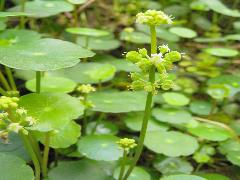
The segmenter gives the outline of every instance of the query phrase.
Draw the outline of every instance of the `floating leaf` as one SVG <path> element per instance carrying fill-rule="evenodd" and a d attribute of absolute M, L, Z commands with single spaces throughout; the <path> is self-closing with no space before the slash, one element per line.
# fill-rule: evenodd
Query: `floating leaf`
<path fill-rule="evenodd" d="M 181 174 L 183 175 L 172 175 L 159 179 L 162 180 L 208 180 L 206 179 L 205 178 L 193 175 L 187 175 Z"/>
<path fill-rule="evenodd" d="M 157 158 L 154 162 L 153 166 L 160 172 L 165 175 L 176 174 L 182 174 L 180 173 L 188 174 L 192 172 L 193 170 L 193 168 L 191 164 L 187 161 L 183 159 L 176 157 L 171 157 L 157 156 Z"/>
<path fill-rule="evenodd" d="M 134 131 L 140 131 L 142 126 L 142 122 L 144 114 L 143 112 L 138 112 L 134 113 L 128 113 L 126 117 L 123 118 L 124 122 L 128 128 Z M 169 127 L 165 124 L 158 122 L 152 118 L 151 117 L 148 121 L 148 126 L 147 131 L 154 131 L 158 130 L 160 131 L 164 131 L 168 130 Z"/>
<path fill-rule="evenodd" d="M 201 0 L 201 2 L 204 2 L 209 8 L 218 13 L 229 16 L 236 17 L 240 17 L 240 12 L 238 10 L 234 10 L 230 9 L 223 4 L 220 0 Z"/>
<path fill-rule="evenodd" d="M 67 77 L 67 78 L 71 79 L 76 82 L 86 84 L 91 83 L 89 84 L 104 82 L 111 80 L 114 76 L 116 71 L 115 67 L 109 64 L 104 64 L 96 63 L 90 62 L 92 63 L 80 63 L 76 66 L 71 68 L 61 70 L 56 72 L 56 75 L 59 76 Z"/>
<path fill-rule="evenodd" d="M 65 12 L 69 12 L 73 10 L 74 8 L 72 4 L 62 1 L 56 0 L 53 0 L 49 1 L 31 1 L 25 2 L 25 11 L 23 11 L 29 15 L 26 16 L 30 17 L 39 18 L 43 18 L 56 15 Z M 21 11 L 21 4 L 10 9 L 8 9 L 8 11 L 15 12 Z"/>
<path fill-rule="evenodd" d="M 168 105 L 179 106 L 184 106 L 186 105 L 190 102 L 189 98 L 184 95 L 180 93 L 170 92 L 165 92 L 167 93 L 163 93 L 162 96 L 166 103 L 170 104 Z"/>
<path fill-rule="evenodd" d="M 225 84 L 230 85 L 234 87 L 240 87 L 240 78 L 238 76 L 232 75 L 221 75 L 216 77 L 215 77 L 208 80 L 207 83 L 208 85 L 221 84 Z"/>
<path fill-rule="evenodd" d="M 136 65 L 132 63 L 127 61 L 124 59 L 119 59 L 115 57 L 108 55 L 98 55 L 93 58 L 93 59 L 98 62 L 101 63 L 105 63 L 110 64 L 116 67 L 116 71 L 120 71 L 133 72 L 139 72 L 140 70 Z"/>
<path fill-rule="evenodd" d="M 149 36 L 144 33 L 138 32 L 130 32 L 122 31 L 120 34 L 120 38 L 121 40 L 133 43 L 140 44 L 148 44 L 150 43 L 150 39 L 151 39 Z"/>
<path fill-rule="evenodd" d="M 146 94 L 143 92 L 97 92 L 89 95 L 88 99 L 89 98 L 95 106 L 92 110 L 95 111 L 103 112 L 116 113 L 126 112 L 137 111 L 143 111 L 145 106 Z"/>
<path fill-rule="evenodd" d="M 233 57 L 238 55 L 238 51 L 234 49 L 226 48 L 206 48 L 205 51 L 206 52 L 212 55 L 222 57 Z"/>
<path fill-rule="evenodd" d="M 134 168 L 130 175 L 127 179 L 130 180 L 151 180 L 151 176 L 150 175 L 147 171 L 140 167 L 134 167 Z M 114 172 L 114 179 L 118 180 L 117 179 L 119 178 L 120 168 L 117 168 Z M 126 166 L 126 169 L 130 168 L 128 167 L 130 166 Z"/>
<path fill-rule="evenodd" d="M 209 115 L 212 109 L 212 106 L 210 102 L 201 100 L 195 100 L 197 101 L 193 101 L 190 105 L 190 108 L 191 112 L 192 112 L 198 115 Z"/>
<path fill-rule="evenodd" d="M 185 134 L 179 132 L 173 131 L 168 132 L 160 131 L 151 131 L 146 133 L 146 136 L 144 144 L 146 145 L 146 147 L 155 152 L 163 154 L 167 156 L 174 157 L 183 156 L 187 156 L 192 154 L 196 151 L 198 147 L 198 143 L 196 139 L 195 138 Z"/>
<path fill-rule="evenodd" d="M 229 180 L 231 179 L 227 177 L 220 174 L 210 173 L 206 173 L 208 174 L 199 174 L 199 176 L 200 176 L 207 179 L 208 180 Z"/>
<path fill-rule="evenodd" d="M 20 103 L 19 101 L 20 107 L 24 107 L 28 112 L 29 115 L 34 117 L 37 121 L 36 126 L 35 124 L 32 128 L 33 130 L 37 130 L 43 132 L 54 130 L 58 130 L 59 129 L 68 123 L 73 119 L 75 119 L 79 117 L 79 116 L 83 114 L 83 106 L 78 99 L 70 96 L 71 95 L 56 93 L 40 93 L 42 94 L 33 93 L 20 97 Z"/>
<path fill-rule="evenodd" d="M 219 148 L 218 146 L 219 151 L 223 154 L 227 154 L 233 152 L 239 152 L 240 150 L 240 144 L 239 142 L 235 140 L 229 139 L 229 140 L 221 142 Z"/>
<path fill-rule="evenodd" d="M 69 79 L 61 77 L 56 77 L 46 76 L 41 79 L 41 92 L 52 92 L 67 93 L 72 92 L 75 88 L 77 84 L 73 81 Z M 32 79 L 34 80 L 27 81 L 26 84 L 26 88 L 31 91 L 34 92 L 36 92 L 36 79 Z"/>
<path fill-rule="evenodd" d="M 179 37 L 188 38 L 193 38 L 197 36 L 197 33 L 191 29 L 183 27 L 171 27 L 169 31 L 174 34 L 178 35 Z"/>
<path fill-rule="evenodd" d="M 190 6 L 192 10 L 203 11 L 208 11 L 209 9 L 209 7 L 204 3 L 200 1 L 193 1 L 190 5 Z"/>
<path fill-rule="evenodd" d="M 190 133 L 204 139 L 212 141 L 222 141 L 226 140 L 232 136 L 230 132 L 227 130 L 223 128 L 219 127 L 215 125 L 203 123 L 201 123 L 194 127 L 191 127 L 188 129 Z"/>
<path fill-rule="evenodd" d="M 186 111 L 181 109 L 171 108 L 155 108 L 153 111 L 153 115 L 156 119 L 157 120 L 162 121 L 160 122 L 165 122 L 169 123 L 178 124 L 190 123 L 194 120 L 193 119 L 190 113 Z"/>
<path fill-rule="evenodd" d="M 95 133 L 93 134 L 109 134 L 113 135 L 117 134 L 119 130 L 117 125 L 111 122 L 105 121 L 101 121 L 100 123 L 96 124 L 98 122 L 92 122 L 88 124 L 87 129 L 87 134 L 91 134 L 91 133 L 95 127 Z"/>
<path fill-rule="evenodd" d="M 14 133 L 10 133 L 8 139 L 9 137 L 9 141 L 10 142 L 6 143 L 0 140 L 0 152 L 6 154 L 14 155 L 19 157 L 27 161 L 31 159 L 30 158 L 28 154 L 25 149 L 21 139 L 18 134 Z"/>
<path fill-rule="evenodd" d="M 50 147 L 55 148 L 66 148 L 76 143 L 80 134 L 81 128 L 78 124 L 73 121 L 72 121 L 65 125 L 64 125 L 55 131 L 50 133 L 50 144 L 49 142 Z M 45 141 L 46 133 L 38 132 L 34 132 L 35 137 L 43 144 L 45 144 Z"/>
<path fill-rule="evenodd" d="M 68 179 L 75 180 L 73 179 L 86 180 L 109 180 L 113 179 L 111 178 L 104 172 L 102 167 L 95 161 L 90 160 L 86 159 L 82 159 L 84 160 L 76 161 L 71 161 L 59 162 L 59 165 L 56 167 L 50 170 L 49 175 L 49 180 L 64 180 Z"/>
<path fill-rule="evenodd" d="M 227 87 L 227 86 L 220 84 L 212 84 L 214 85 L 210 85 L 207 89 L 207 94 L 211 96 L 212 98 L 221 100 L 229 96 L 230 94 L 230 88 Z"/>
<path fill-rule="evenodd" d="M 230 34 L 224 37 L 224 38 L 228 40 L 240 41 L 240 34 Z"/>
<path fill-rule="evenodd" d="M 85 47 L 87 44 L 87 48 L 93 50 L 98 50 L 107 51 L 115 49 L 119 47 L 121 42 L 116 39 L 111 38 L 107 37 L 97 37 L 99 38 L 91 37 L 86 37 L 82 36 L 77 38 L 77 44 L 82 45 L 80 46 Z"/>
<path fill-rule="evenodd" d="M 76 5 L 83 4 L 88 1 L 86 0 L 66 0 L 69 2 Z"/>
<path fill-rule="evenodd" d="M 111 135 L 89 135 L 80 139 L 78 143 L 78 151 L 90 159 L 101 161 L 112 161 L 117 160 L 121 157 L 123 153 L 121 149 L 120 151 L 118 144 L 116 143 L 119 139 L 118 137 Z"/>
<path fill-rule="evenodd" d="M 227 158 L 231 163 L 235 165 L 240 166 L 240 152 L 239 151 L 237 152 L 231 152 L 227 154 Z"/>
<path fill-rule="evenodd" d="M 12 46 L 4 48 L 0 48 L 0 63 L 4 65 L 8 66 L 12 68 L 25 70 L 44 71 L 55 70 L 63 68 L 70 67 L 75 65 L 79 62 L 79 58 L 83 58 L 90 57 L 95 54 L 90 51 L 84 49 L 72 43 L 65 41 L 53 39 L 42 39 L 34 42 L 30 43 L 20 46 Z"/>
<path fill-rule="evenodd" d="M 30 16 L 31 14 L 30 13 L 22 12 L 0 12 L 0 18 L 11 17 L 26 16 Z"/>
<path fill-rule="evenodd" d="M 107 31 L 97 29 L 89 28 L 67 28 L 66 31 L 72 34 L 80 35 L 82 36 L 97 37 L 107 36 L 111 34 Z"/>
<path fill-rule="evenodd" d="M 34 179 L 34 175 L 33 171 L 30 166 L 26 165 L 26 164 L 23 160 L 18 157 L 12 155 L 1 153 L 0 154 L 0 162 L 1 166 L 0 169 L 1 179 L 4 180 L 32 180 Z"/>

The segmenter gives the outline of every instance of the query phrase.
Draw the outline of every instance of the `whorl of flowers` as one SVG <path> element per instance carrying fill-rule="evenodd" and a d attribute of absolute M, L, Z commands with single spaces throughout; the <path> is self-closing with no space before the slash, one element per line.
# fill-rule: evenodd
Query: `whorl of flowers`
<path fill-rule="evenodd" d="M 128 152 L 129 150 L 134 148 L 134 147 L 138 145 L 136 144 L 134 139 L 124 138 L 122 139 L 120 139 L 117 143 L 121 149 L 122 149 Z"/>
<path fill-rule="evenodd" d="M 147 10 L 147 11 L 143 13 L 143 12 L 137 14 L 137 16 L 136 23 L 149 25 L 151 26 L 155 26 L 163 24 L 172 24 L 172 22 L 173 22 L 171 17 L 167 15 L 163 12 L 161 11 L 151 10 Z"/>
<path fill-rule="evenodd" d="M 148 51 L 144 48 L 137 51 L 131 51 L 126 54 L 126 59 L 131 62 L 135 64 L 140 68 L 142 72 L 140 73 L 131 73 L 131 78 L 133 82 L 132 83 L 130 87 L 136 90 L 143 89 L 148 92 L 152 92 L 155 94 L 157 93 L 157 89 L 162 88 L 163 90 L 167 90 L 171 88 L 173 84 L 173 81 L 169 78 L 168 73 L 167 71 L 172 69 L 173 65 L 173 63 L 181 60 L 181 53 L 180 53 L 176 51 L 171 51 L 167 45 L 163 45 L 158 48 L 160 53 L 156 54 L 152 54 L 151 56 L 148 56 Z M 154 84 L 152 84 L 147 80 L 147 76 L 152 66 L 156 68 L 160 75 L 159 77 Z"/>
<path fill-rule="evenodd" d="M 77 88 L 77 92 L 78 90 L 79 92 L 84 94 L 88 94 L 97 90 L 92 86 L 89 84 L 83 85 L 85 84 L 81 85 Z"/>

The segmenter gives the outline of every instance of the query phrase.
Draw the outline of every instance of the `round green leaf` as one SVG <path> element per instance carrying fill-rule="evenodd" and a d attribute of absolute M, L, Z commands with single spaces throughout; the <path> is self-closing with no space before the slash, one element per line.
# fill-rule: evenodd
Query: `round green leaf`
<path fill-rule="evenodd" d="M 64 125 L 55 131 L 50 133 L 50 147 L 55 148 L 66 148 L 76 143 L 80 134 L 81 128 L 78 124 L 73 121 L 72 121 L 65 125 Z M 46 134 L 45 132 L 36 132 L 38 131 L 34 132 L 35 137 L 43 144 L 45 144 L 45 140 Z"/>
<path fill-rule="evenodd" d="M 55 72 L 57 76 L 63 76 L 73 80 L 74 81 L 80 83 L 86 84 L 90 84 L 104 82 L 111 80 L 114 77 L 116 69 L 115 67 L 109 64 L 104 64 L 96 63 L 90 62 L 92 63 L 80 63 L 76 66 L 68 69 L 65 69 Z"/>
<path fill-rule="evenodd" d="M 134 131 L 140 131 L 142 126 L 142 121 L 144 113 L 142 112 L 138 112 L 134 113 L 128 113 L 127 116 L 124 117 L 124 122 L 128 128 Z M 148 126 L 147 131 L 157 131 L 157 130 L 161 131 L 165 131 L 169 129 L 170 128 L 166 125 L 162 123 L 158 122 L 152 118 L 151 117 L 148 121 Z"/>
<path fill-rule="evenodd" d="M 119 130 L 117 125 L 116 125 L 111 122 L 106 121 L 102 121 L 96 125 L 97 122 L 92 122 L 88 124 L 87 129 L 87 134 L 91 134 L 91 133 L 94 129 L 95 127 L 95 133 L 93 134 L 109 134 L 113 135 L 117 134 Z"/>
<path fill-rule="evenodd" d="M 15 47 L 16 45 L 20 45 L 24 46 L 25 45 L 36 41 L 40 39 L 41 37 L 42 36 L 38 33 L 34 31 L 28 30 L 11 29 L 7 29 L 9 30 L 6 30 L 1 33 L 0 34 L 0 47 L 6 48 L 10 47 L 9 48 Z"/>
<path fill-rule="evenodd" d="M 88 1 L 86 0 L 67 0 L 68 2 L 76 5 L 83 4 Z"/>
<path fill-rule="evenodd" d="M 181 174 L 183 175 L 172 175 L 159 179 L 162 180 L 208 180 L 206 179 L 205 178 L 193 175 L 187 175 Z"/>
<path fill-rule="evenodd" d="M 67 28 L 66 31 L 72 34 L 80 35 L 85 36 L 94 37 L 98 37 L 107 36 L 111 34 L 107 31 L 97 29 L 89 28 Z"/>
<path fill-rule="evenodd" d="M 190 133 L 204 139 L 212 141 L 222 141 L 226 140 L 232 136 L 230 132 L 227 130 L 217 126 L 210 124 L 203 123 L 199 123 L 197 126 L 193 127 L 189 127 L 188 129 Z"/>
<path fill-rule="evenodd" d="M 145 33 L 137 32 L 130 32 L 122 31 L 120 34 L 120 38 L 121 40 L 133 43 L 140 44 L 149 44 L 150 42 L 150 38 L 151 40 L 150 36 L 146 35 Z"/>
<path fill-rule="evenodd" d="M 227 177 L 219 174 L 212 173 L 208 173 L 206 174 L 202 174 L 198 175 L 208 180 L 229 180 L 231 179 Z"/>
<path fill-rule="evenodd" d="M 142 92 L 130 92 L 126 91 L 128 92 L 99 92 L 93 93 L 88 96 L 89 100 L 96 106 L 91 110 L 95 111 L 113 113 L 119 113 L 135 111 L 143 111 L 145 107 L 146 93 Z"/>
<path fill-rule="evenodd" d="M 80 46 L 85 47 L 87 43 L 87 48 L 92 50 L 96 50 L 107 51 L 115 49 L 119 47 L 121 42 L 116 39 L 111 38 L 107 37 L 97 37 L 99 38 L 91 37 L 86 37 L 82 36 L 77 38 L 77 44 L 82 45 Z M 87 41 L 89 42 L 86 42 Z"/>
<path fill-rule="evenodd" d="M 212 107 L 211 103 L 207 101 L 197 100 L 195 101 L 194 101 L 190 104 L 190 108 L 191 112 L 192 112 L 198 115 L 209 115 L 212 109 Z"/>
<path fill-rule="evenodd" d="M 176 174 L 182 174 L 180 173 L 188 174 L 192 172 L 193 170 L 193 168 L 191 164 L 187 161 L 177 157 L 170 157 L 158 156 L 156 160 L 154 162 L 153 166 L 160 172 L 165 175 Z"/>
<path fill-rule="evenodd" d="M 5 180 L 32 180 L 34 179 L 34 175 L 33 171 L 30 166 L 26 165 L 26 164 L 23 160 L 18 157 L 15 156 L 2 153 L 0 153 L 0 165 L 1 163 L 0 170 L 1 177 L 0 179 Z"/>
<path fill-rule="evenodd" d="M 239 41 L 240 41 L 240 34 L 231 34 L 224 37 L 224 38 L 228 40 Z"/>
<path fill-rule="evenodd" d="M 195 138 L 185 134 L 179 132 L 173 131 L 168 132 L 160 131 L 151 131 L 146 133 L 146 136 L 144 144 L 146 145 L 146 147 L 155 152 L 163 154 L 167 156 L 174 157 L 183 156 L 187 156 L 192 154 L 196 151 L 198 147 L 198 143 L 196 139 Z"/>
<path fill-rule="evenodd" d="M 128 61 L 125 60 L 127 59 L 119 59 L 115 57 L 108 55 L 98 55 L 93 58 L 93 59 L 98 62 L 101 63 L 111 64 L 111 65 L 115 66 L 117 72 L 118 71 L 135 72 L 139 72 L 140 70 L 136 65 Z"/>
<path fill-rule="evenodd" d="M 232 75 L 221 75 L 216 77 L 215 77 L 208 80 L 207 83 L 208 85 L 221 84 L 225 84 L 230 85 L 234 87 L 240 87 L 240 78 L 238 76 Z"/>
<path fill-rule="evenodd" d="M 10 133 L 8 138 L 10 142 L 6 143 L 0 140 L 0 152 L 6 154 L 14 155 L 19 157 L 29 162 L 30 158 L 28 154 L 25 149 L 21 139 L 18 134 L 14 133 Z"/>
<path fill-rule="evenodd" d="M 121 149 L 119 149 L 119 147 L 117 143 L 116 143 L 119 139 L 118 137 L 111 135 L 88 135 L 90 136 L 86 136 L 80 139 L 77 145 L 78 145 L 78 151 L 82 154 L 90 159 L 101 161 L 112 161 L 117 160 L 121 157 L 123 153 Z"/>
<path fill-rule="evenodd" d="M 171 29 L 170 27 L 170 32 L 179 36 L 179 37 L 186 38 L 193 38 L 197 36 L 197 33 L 191 29 L 183 27 L 172 27 Z"/>
<path fill-rule="evenodd" d="M 73 81 L 69 79 L 61 77 L 56 77 L 46 76 L 42 78 L 41 79 L 41 92 L 52 92 L 67 93 L 72 92 L 75 88 L 77 84 Z M 34 92 L 36 92 L 36 79 L 34 79 L 26 82 L 26 88 L 31 91 Z"/>
<path fill-rule="evenodd" d="M 226 6 L 219 0 L 201 0 L 201 2 L 203 2 L 212 10 L 218 13 L 229 16 L 236 17 L 240 17 L 240 12 L 238 10 L 234 10 L 230 9 Z"/>
<path fill-rule="evenodd" d="M 36 125 L 33 126 L 32 129 L 35 130 L 46 132 L 46 131 L 57 130 L 59 129 L 68 123 L 73 119 L 77 119 L 81 114 L 82 116 L 84 107 L 83 106 L 78 99 L 70 96 L 71 95 L 56 93 L 43 93 L 39 94 L 35 93 L 33 93 L 21 97 L 19 103 L 20 107 L 24 107 L 28 112 L 28 114 L 36 119 L 37 121 Z"/>
<path fill-rule="evenodd" d="M 23 11 L 29 15 L 26 16 L 37 18 L 43 18 L 56 15 L 64 12 L 68 12 L 73 10 L 74 8 L 72 4 L 62 1 L 56 0 L 52 0 L 50 1 L 29 1 L 25 2 L 25 11 Z M 16 12 L 21 11 L 21 5 L 19 5 L 17 6 L 12 8 L 7 11 Z"/>
<path fill-rule="evenodd" d="M 150 175 L 147 171 L 140 167 L 134 167 L 134 168 L 129 177 L 128 176 L 128 180 L 151 180 L 151 176 Z M 114 175 L 113 175 L 116 180 L 119 178 L 120 168 L 121 167 L 117 168 L 114 172 Z M 130 168 L 128 167 L 130 166 L 126 166 L 126 169 Z"/>
<path fill-rule="evenodd" d="M 82 159 L 84 160 L 76 161 L 70 161 L 60 162 L 59 165 L 51 170 L 50 169 L 49 176 L 49 180 L 67 180 L 65 179 L 74 180 L 111 180 L 111 178 L 105 173 L 100 165 L 95 161 L 90 160 L 86 159 Z"/>
<path fill-rule="evenodd" d="M 26 16 L 30 16 L 31 14 L 30 13 L 22 12 L 0 12 L 0 18 L 11 17 Z"/>
<path fill-rule="evenodd" d="M 207 89 L 207 94 L 211 96 L 212 98 L 221 100 L 229 96 L 230 94 L 230 88 L 225 85 L 221 84 L 213 84 L 215 85 L 210 85 Z"/>
<path fill-rule="evenodd" d="M 165 92 L 167 93 L 163 93 L 162 96 L 166 103 L 168 103 L 170 105 L 179 106 L 183 106 L 187 105 L 190 101 L 189 98 L 184 95 L 180 93 L 170 92 Z"/>
<path fill-rule="evenodd" d="M 234 49 L 226 48 L 206 48 L 205 51 L 210 54 L 215 56 L 224 57 L 233 57 L 238 55 L 238 51 Z"/>
<path fill-rule="evenodd" d="M 240 166 L 240 151 L 236 152 L 231 152 L 227 154 L 227 158 L 231 163 L 235 165 Z"/>
<path fill-rule="evenodd" d="M 219 148 L 218 146 L 219 151 L 223 154 L 228 154 L 232 152 L 239 152 L 240 150 L 240 142 L 237 141 L 232 139 L 229 139 L 229 140 L 221 142 Z"/>
<path fill-rule="evenodd" d="M 12 68 L 25 70 L 44 71 L 55 70 L 63 68 L 70 67 L 75 65 L 79 62 L 79 58 L 83 58 L 90 57 L 95 54 L 90 51 L 84 49 L 72 43 L 60 40 L 52 39 L 41 39 L 32 43 L 16 46 L 12 46 L 4 48 L 0 48 L 0 63 L 4 65 L 8 66 Z"/>
<path fill-rule="evenodd" d="M 181 109 L 169 108 L 162 108 L 160 109 L 157 108 L 153 109 L 153 115 L 158 121 L 170 123 L 175 124 L 181 124 L 190 123 L 194 120 L 193 119 L 190 113 L 186 111 Z"/>

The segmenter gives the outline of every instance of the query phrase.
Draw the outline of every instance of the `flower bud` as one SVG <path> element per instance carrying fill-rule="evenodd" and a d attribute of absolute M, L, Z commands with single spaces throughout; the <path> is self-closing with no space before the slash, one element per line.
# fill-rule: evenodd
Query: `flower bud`
<path fill-rule="evenodd" d="M 171 52 L 170 51 L 170 50 L 168 46 L 169 45 L 163 45 L 159 47 L 159 51 L 163 54 Z"/>
<path fill-rule="evenodd" d="M 181 54 L 179 52 L 175 51 L 172 51 L 166 54 L 164 59 L 167 61 L 174 62 L 180 61 L 181 59 Z"/>
<path fill-rule="evenodd" d="M 126 59 L 132 62 L 133 63 L 139 62 L 142 58 L 141 54 L 140 54 L 136 51 L 131 51 L 126 54 Z"/>
<path fill-rule="evenodd" d="M 10 131 L 14 131 L 13 132 L 17 133 L 21 130 L 23 129 L 23 125 L 22 127 L 19 123 L 13 123 L 9 124 L 9 125 L 7 129 Z"/>
<path fill-rule="evenodd" d="M 147 50 L 144 48 L 140 49 L 139 48 L 139 53 L 144 57 L 145 57 L 149 54 L 147 54 Z"/>
<path fill-rule="evenodd" d="M 117 143 L 121 149 L 126 150 L 124 151 L 129 151 L 129 150 L 134 148 L 134 147 L 138 145 L 136 144 L 134 139 L 124 138 L 122 140 L 121 138 L 118 142 L 117 140 Z"/>
<path fill-rule="evenodd" d="M 78 91 L 85 94 L 90 94 L 88 93 L 93 92 L 97 90 L 92 86 L 89 84 L 86 85 L 81 85 L 77 88 L 77 92 Z"/>

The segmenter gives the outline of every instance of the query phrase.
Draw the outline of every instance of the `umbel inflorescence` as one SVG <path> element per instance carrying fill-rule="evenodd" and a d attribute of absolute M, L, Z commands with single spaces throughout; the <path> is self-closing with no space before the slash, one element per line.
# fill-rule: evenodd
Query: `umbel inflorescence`
<path fill-rule="evenodd" d="M 36 123 L 36 121 L 33 117 L 29 116 L 28 117 L 27 111 L 23 108 L 19 107 L 18 103 L 19 99 L 16 97 L 9 97 L 4 96 L 0 97 L 0 112 L 1 110 L 0 117 L 0 138 L 6 141 L 7 143 L 8 139 L 8 136 L 9 132 L 13 132 L 17 133 L 21 132 L 25 134 L 29 134 L 28 133 L 27 127 L 28 128 L 32 126 Z"/>
<path fill-rule="evenodd" d="M 173 84 L 173 81 L 169 78 L 168 74 L 168 70 L 171 70 L 174 62 L 181 60 L 181 55 L 179 52 L 170 50 L 167 45 L 163 45 L 158 48 L 159 52 L 158 54 L 153 54 L 149 57 L 147 50 L 144 48 L 140 49 L 137 51 L 131 51 L 126 54 L 126 59 L 137 65 L 141 70 L 141 73 L 131 73 L 131 78 L 133 82 L 132 83 L 130 88 L 136 90 L 144 89 L 144 90 L 148 92 L 152 92 L 156 94 L 158 89 L 162 88 L 163 90 L 167 90 L 171 88 Z M 150 83 L 147 79 L 149 71 L 152 66 L 154 66 L 158 72 L 159 74 L 159 78 L 157 78 L 154 84 Z"/>

